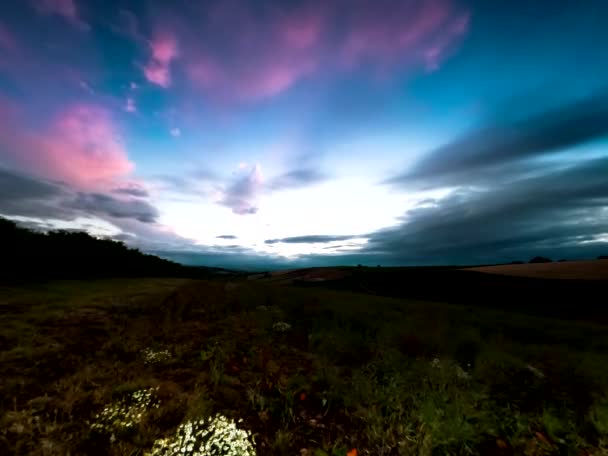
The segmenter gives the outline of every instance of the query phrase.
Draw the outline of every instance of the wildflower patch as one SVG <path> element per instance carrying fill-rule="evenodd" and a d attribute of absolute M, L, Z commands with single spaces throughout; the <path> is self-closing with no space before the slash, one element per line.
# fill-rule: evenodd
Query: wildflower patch
<path fill-rule="evenodd" d="M 172 357 L 171 353 L 167 350 L 156 350 L 149 348 L 145 348 L 142 352 L 144 363 L 149 365 L 161 363 L 170 360 Z"/>
<path fill-rule="evenodd" d="M 146 389 L 136 391 L 119 401 L 106 406 L 102 411 L 95 416 L 95 420 L 91 426 L 91 430 L 103 434 L 111 435 L 111 440 L 114 440 L 116 435 L 135 427 L 141 420 L 144 414 L 151 408 L 159 408 L 160 402 L 154 398 L 154 394 L 159 387 Z"/>
<path fill-rule="evenodd" d="M 235 421 L 219 414 L 210 419 L 189 421 L 180 425 L 173 436 L 164 439 L 160 439 L 155 442 L 151 452 L 147 453 L 148 456 L 255 456 L 256 454 L 253 444 L 253 439 L 250 432 L 238 428 Z"/>

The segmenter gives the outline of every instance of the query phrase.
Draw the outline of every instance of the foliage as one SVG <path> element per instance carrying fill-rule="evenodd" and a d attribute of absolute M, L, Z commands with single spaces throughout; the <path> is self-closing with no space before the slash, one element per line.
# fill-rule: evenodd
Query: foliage
<path fill-rule="evenodd" d="M 244 280 L 230 282 L 153 279 L 59 282 L 0 288 L 3 327 L 0 343 L 0 454 L 67 454 L 147 455 L 224 454 L 367 456 L 419 455 L 602 454 L 608 446 L 608 327 L 598 324 L 524 315 L 507 311 L 380 297 L 366 294 L 254 284 Z M 291 327 L 278 335 L 272 327 L 278 321 Z M 178 306 L 182 318 L 166 318 Z"/>
<path fill-rule="evenodd" d="M 36 279 L 98 277 L 150 277 L 157 276 L 168 277 L 202 276 L 203 269 L 185 267 L 176 263 L 127 247 L 124 243 L 110 239 L 94 237 L 84 232 L 61 230 L 44 232 L 33 231 L 19 226 L 14 222 L 0 217 L 0 235 L 3 263 L 9 267 L 4 268 L 2 280 L 12 278 L 32 280 Z"/>

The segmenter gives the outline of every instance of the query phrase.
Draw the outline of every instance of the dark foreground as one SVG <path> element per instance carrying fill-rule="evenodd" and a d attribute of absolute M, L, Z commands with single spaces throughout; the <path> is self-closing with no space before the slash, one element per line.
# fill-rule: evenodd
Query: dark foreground
<path fill-rule="evenodd" d="M 201 443 L 215 441 L 213 419 L 221 415 L 251 435 L 234 431 L 222 441 L 232 442 L 237 434 L 261 455 L 515 455 L 600 455 L 608 453 L 608 325 L 506 311 L 467 305 L 460 293 L 456 303 L 435 303 L 363 293 L 288 286 L 244 280 L 202 281 L 163 279 L 124 279 L 85 282 L 65 281 L 29 286 L 4 286 L 0 291 L 0 454 L 66 455 L 211 454 L 250 454 L 246 443 L 232 443 L 214 453 L 199 450 Z M 173 438 L 182 423 L 192 423 L 191 442 Z M 380 286 L 377 278 L 366 277 L 364 287 Z M 448 293 L 437 275 L 436 294 Z M 533 306 L 524 296 L 514 307 Z M 364 283 L 360 280 L 340 285 L 355 288 Z"/>

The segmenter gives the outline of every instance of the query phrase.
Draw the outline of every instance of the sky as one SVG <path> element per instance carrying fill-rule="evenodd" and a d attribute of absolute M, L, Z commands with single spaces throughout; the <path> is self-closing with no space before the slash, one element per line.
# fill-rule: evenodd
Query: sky
<path fill-rule="evenodd" d="M 0 5 L 0 215 L 36 230 L 63 229 L 83 230 L 186 264 L 257 269 L 355 264 L 380 265 L 484 264 L 526 260 L 538 254 L 552 258 L 589 258 L 608 253 L 608 3 L 604 1 L 327 0 L 3 0 Z"/>

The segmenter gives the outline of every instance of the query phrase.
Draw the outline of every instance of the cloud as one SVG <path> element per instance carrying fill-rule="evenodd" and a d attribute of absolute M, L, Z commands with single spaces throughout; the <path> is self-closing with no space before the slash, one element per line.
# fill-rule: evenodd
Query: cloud
<path fill-rule="evenodd" d="M 430 152 L 411 169 L 387 181 L 395 185 L 432 187 L 442 185 L 449 186 L 467 182 L 483 180 L 491 182 L 497 177 L 518 171 L 522 172 L 532 169 L 530 164 L 524 161 L 543 156 L 608 136 L 608 93 L 598 93 L 586 99 L 577 101 L 512 123 L 496 124 L 478 129 L 457 140 Z"/>
<path fill-rule="evenodd" d="M 106 194 L 96 193 L 87 193 L 79 192 L 72 202 L 67 203 L 68 207 L 99 215 L 106 215 L 111 217 L 120 219 L 125 218 L 131 218 L 143 223 L 155 223 L 159 215 L 155 207 L 145 201 L 138 199 L 118 199 Z"/>
<path fill-rule="evenodd" d="M 327 180 L 327 176 L 319 170 L 312 168 L 301 168 L 299 169 L 294 169 L 271 180 L 268 184 L 268 188 L 274 190 L 294 189 L 307 186 Z"/>
<path fill-rule="evenodd" d="M 116 197 L 106 193 L 78 191 L 65 184 L 46 180 L 5 168 L 0 168 L 0 216 L 7 216 L 27 225 L 43 229 L 70 228 L 89 231 L 94 234 L 108 234 L 118 239 L 127 241 L 129 245 L 148 251 L 158 249 L 173 250 L 178 249 L 193 248 L 195 242 L 177 235 L 169 228 L 158 223 L 158 210 L 147 201 L 127 195 Z"/>
<path fill-rule="evenodd" d="M 607 247 L 608 205 L 608 155 L 594 155 L 579 146 L 608 136 L 608 110 L 606 93 L 601 93 L 589 98 L 570 103 L 514 122 L 484 127 L 429 153 L 410 169 L 388 182 L 406 188 L 452 188 L 451 192 L 443 198 L 424 200 L 404 214 L 400 224 L 371 234 L 367 243 L 359 253 L 395 263 L 411 264 L 490 263 L 527 259 L 535 255 L 572 258 L 588 258 L 596 256 Z"/>
<path fill-rule="evenodd" d="M 111 221 L 118 219 L 132 219 L 144 223 L 155 223 L 158 217 L 158 211 L 151 204 L 139 198 L 135 199 L 131 197 L 117 198 L 108 194 L 77 191 L 67 185 L 38 178 L 4 168 L 0 168 L 0 214 L 14 216 L 34 217 L 44 219 L 71 220 L 85 216 L 96 216 Z M 118 189 L 117 193 L 131 195 L 123 190 L 133 191 L 133 188 Z"/>
<path fill-rule="evenodd" d="M 149 44 L 152 55 L 149 61 L 144 68 L 144 75 L 148 81 L 163 88 L 168 88 L 171 84 L 171 64 L 178 56 L 178 46 L 176 38 L 172 34 L 162 33 L 154 37 Z"/>
<path fill-rule="evenodd" d="M 288 2 L 259 5 L 249 2 L 213 1 L 188 9 L 188 17 L 174 18 L 171 31 L 179 36 L 184 48 L 179 50 L 185 72 L 191 83 L 210 98 L 234 102 L 252 102 L 276 96 L 313 77 L 325 78 L 329 74 L 364 71 L 383 76 L 418 68 L 437 69 L 456 47 L 468 30 L 469 12 L 456 7 L 451 0 L 338 0 L 333 2 L 310 1 L 297 4 Z M 167 65 L 154 65 L 161 75 L 157 80 L 165 81 L 168 74 Z"/>
<path fill-rule="evenodd" d="M 77 28 L 85 31 L 90 29 L 89 25 L 79 17 L 78 11 L 75 0 L 31 0 L 34 7 L 39 13 L 47 15 L 56 15 L 60 16 Z"/>
<path fill-rule="evenodd" d="M 220 235 L 218 236 L 215 237 L 221 239 L 232 240 L 237 239 L 237 236 L 233 235 Z"/>
<path fill-rule="evenodd" d="M 20 173 L 0 167 L 0 214 L 12 216 L 41 217 L 68 218 L 70 214 L 61 207 L 61 201 L 70 196 L 65 188 L 58 184 L 36 179 Z"/>
<path fill-rule="evenodd" d="M 132 113 L 137 112 L 136 102 L 135 101 L 132 97 L 128 97 L 124 108 L 125 111 L 128 112 Z"/>
<path fill-rule="evenodd" d="M 17 51 L 18 47 L 15 37 L 6 25 L 0 22 L 0 51 L 11 52 L 11 53 Z"/>
<path fill-rule="evenodd" d="M 144 188 L 140 186 L 135 184 L 130 184 L 132 185 L 122 187 L 114 188 L 112 191 L 113 193 L 127 195 L 135 197 L 148 197 L 149 195 L 148 191 Z"/>
<path fill-rule="evenodd" d="M 288 243 L 326 243 L 331 242 L 348 240 L 361 237 L 362 236 L 346 235 L 307 235 L 303 236 L 288 237 L 277 239 L 272 239 L 264 240 L 265 244 Z"/>
<path fill-rule="evenodd" d="M 0 147 L 5 150 L 4 158 L 20 168 L 47 178 L 59 180 L 83 189 L 102 188 L 128 175 L 135 167 L 129 160 L 126 151 L 108 112 L 104 109 L 93 105 L 78 104 L 66 107 L 55 116 L 48 127 L 41 132 L 26 131 L 20 124 L 9 119 L 1 127 Z"/>
<path fill-rule="evenodd" d="M 517 180 L 513 184 L 484 191 L 459 190 L 430 205 L 408 211 L 401 225 L 372 234 L 361 253 L 378 255 L 407 264 L 491 263 L 503 261 L 524 260 L 536 255 L 568 257 L 593 256 L 600 253 L 591 253 L 594 247 L 599 252 L 602 247 L 583 245 L 584 241 L 596 238 L 607 231 L 608 221 L 608 184 L 604 176 L 608 171 L 608 159 L 599 159 L 561 171 L 551 172 L 541 177 Z"/>
<path fill-rule="evenodd" d="M 239 171 L 232 182 L 225 189 L 220 192 L 219 204 L 231 208 L 234 213 L 240 215 L 255 214 L 258 210 L 255 204 L 256 198 L 262 187 L 264 180 L 261 171 L 260 165 L 256 165 Z"/>

